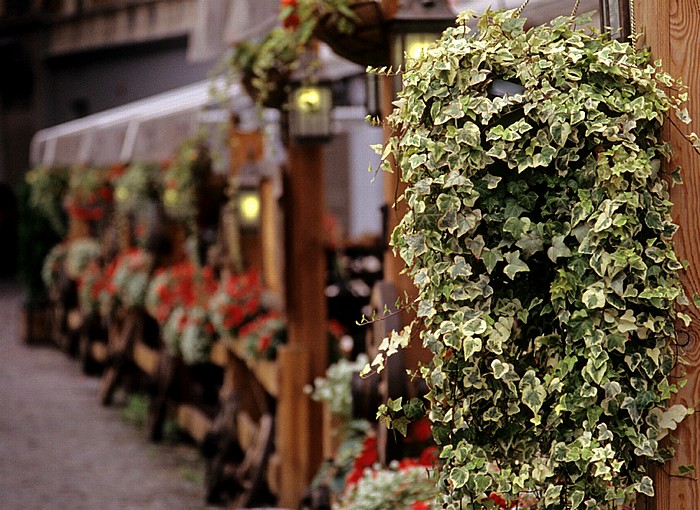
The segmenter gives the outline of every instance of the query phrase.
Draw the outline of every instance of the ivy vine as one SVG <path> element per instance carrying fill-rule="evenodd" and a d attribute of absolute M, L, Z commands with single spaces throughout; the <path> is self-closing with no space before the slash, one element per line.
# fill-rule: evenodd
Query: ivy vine
<path fill-rule="evenodd" d="M 500 494 L 510 509 L 523 495 L 536 496 L 540 509 L 614 509 L 640 494 L 653 495 L 653 482 L 644 470 L 646 461 L 665 462 L 674 452 L 658 441 L 692 410 L 668 402 L 682 382 L 668 378 L 677 360 L 674 354 L 677 324 L 691 320 L 681 309 L 689 304 L 678 278 L 684 266 L 673 251 L 672 237 L 677 228 L 670 216 L 669 185 L 679 181 L 678 172 L 666 172 L 660 160 L 670 158 L 670 147 L 659 137 L 665 117 L 674 114 L 687 123 L 684 88 L 650 60 L 649 53 L 582 27 L 591 21 L 584 17 L 563 17 L 527 30 L 513 11 L 486 11 L 473 34 L 467 26 L 475 13 L 462 13 L 436 44 L 407 66 L 395 110 L 387 121 L 393 133 L 382 149 L 384 169 L 392 171 L 391 155 L 406 187 L 401 197 L 408 209 L 392 236 L 393 250 L 403 258 L 417 290 L 417 321 L 384 341 L 384 351 L 372 363 L 381 370 L 386 354 L 408 343 L 414 330 L 434 356 L 419 372 L 429 386 L 428 411 L 441 460 L 437 481 L 444 508 L 495 509 L 491 491 Z M 509 94 L 496 91 L 503 84 L 516 84 Z"/>

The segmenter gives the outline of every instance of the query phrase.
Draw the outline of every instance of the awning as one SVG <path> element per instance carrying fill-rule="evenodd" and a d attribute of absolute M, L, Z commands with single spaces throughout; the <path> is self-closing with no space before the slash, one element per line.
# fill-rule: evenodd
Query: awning
<path fill-rule="evenodd" d="M 185 140 L 196 135 L 202 126 L 228 122 L 229 112 L 234 112 L 245 118 L 257 117 L 252 101 L 237 81 L 225 87 L 221 80 L 215 84 L 211 79 L 183 87 L 42 130 L 35 134 L 30 146 L 30 162 L 34 165 L 42 164 L 57 166 L 80 164 L 107 165 L 119 162 L 132 162 L 136 161 L 157 162 L 171 156 L 176 148 Z M 324 44 L 320 44 L 318 75 L 332 81 L 364 73 L 363 68 L 337 56 Z M 265 123 L 273 122 L 279 112 L 267 111 Z M 220 90 L 216 95 L 211 92 L 215 86 Z"/>
<path fill-rule="evenodd" d="M 237 82 L 228 87 L 225 93 L 226 105 L 217 103 L 211 93 L 213 84 L 211 80 L 197 83 L 38 131 L 32 139 L 30 150 L 30 162 L 35 165 L 40 164 L 59 166 L 78 164 L 104 165 L 132 161 L 159 161 L 171 156 L 176 148 L 185 140 L 196 135 L 200 126 L 217 122 L 227 122 L 227 111 L 239 112 L 252 109 L 252 102 Z"/>

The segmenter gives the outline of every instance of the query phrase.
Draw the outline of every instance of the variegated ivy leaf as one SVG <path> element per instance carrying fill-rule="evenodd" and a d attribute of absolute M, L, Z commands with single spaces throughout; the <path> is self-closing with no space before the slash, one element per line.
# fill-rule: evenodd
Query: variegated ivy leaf
<path fill-rule="evenodd" d="M 501 379 L 507 374 L 510 369 L 509 364 L 505 363 L 498 359 L 494 359 L 491 363 L 491 368 L 496 379 Z"/>
<path fill-rule="evenodd" d="M 374 370 L 379 374 L 384 368 L 386 357 L 398 352 L 398 349 L 407 347 L 410 341 L 413 324 L 411 323 L 398 332 L 393 330 L 388 336 L 383 339 L 378 348 L 379 352 L 371 363 L 365 366 L 362 370 L 360 375 L 367 376 Z"/>
<path fill-rule="evenodd" d="M 606 297 L 604 288 L 599 284 L 595 284 L 585 290 L 582 296 L 582 300 L 584 304 L 587 308 L 592 309 L 603 308 L 606 303 Z"/>
<path fill-rule="evenodd" d="M 504 268 L 503 272 L 512 280 L 518 272 L 527 272 L 531 270 L 528 265 L 520 259 L 520 251 L 513 251 L 505 254 L 505 259 L 507 264 Z"/>
<path fill-rule="evenodd" d="M 694 410 L 681 404 L 676 404 L 663 411 L 657 408 L 652 409 L 649 414 L 655 414 L 658 418 L 659 433 L 656 439 L 660 440 L 668 435 L 669 431 L 676 430 L 678 424 L 689 415 L 694 413 Z"/>
<path fill-rule="evenodd" d="M 571 250 L 568 248 L 564 242 L 566 236 L 561 235 L 557 235 L 552 237 L 552 246 L 548 249 L 547 254 L 550 260 L 556 262 L 559 257 L 570 257 L 572 254 Z"/>
<path fill-rule="evenodd" d="M 672 98 L 666 94 L 676 83 L 633 46 L 581 29 L 585 22 L 563 18 L 524 30 L 524 20 L 504 11 L 490 11 L 478 18 L 478 32 L 464 37 L 473 14 L 460 13 L 458 27 L 448 29 L 434 47 L 408 66 L 394 112 L 387 120 L 392 135 L 384 148 L 384 169 L 392 156 L 407 190 L 401 199 L 408 209 L 390 238 L 394 249 L 405 261 L 416 286 L 415 310 L 421 322 L 421 337 L 435 358 L 420 371 L 429 387 L 430 416 L 444 463 L 439 475 L 440 505 L 454 509 L 466 502 L 478 510 L 494 505 L 480 496 L 491 489 L 515 501 L 520 491 L 541 494 L 540 507 L 547 510 L 562 507 L 594 510 L 636 491 L 650 493 L 641 467 L 629 465 L 630 457 L 662 458 L 656 436 L 660 422 L 671 427 L 684 417 L 678 409 L 661 414 L 678 385 L 667 380 L 674 359 L 671 345 L 677 324 L 691 316 L 675 306 L 687 302 L 677 274 L 684 266 L 673 253 L 670 192 L 659 163 L 672 154 L 660 135 L 661 121 L 675 111 L 685 118 L 683 92 Z M 407 421 L 387 408 L 388 422 L 403 430 Z M 492 93 L 505 82 L 515 91 L 507 94 Z M 379 368 L 386 362 L 382 352 L 374 364 Z M 490 468 L 492 459 L 499 465 L 498 475 Z"/>
<path fill-rule="evenodd" d="M 640 493 L 652 497 L 654 496 L 654 491 L 653 482 L 649 476 L 643 476 L 641 480 L 635 485 L 635 489 Z"/>

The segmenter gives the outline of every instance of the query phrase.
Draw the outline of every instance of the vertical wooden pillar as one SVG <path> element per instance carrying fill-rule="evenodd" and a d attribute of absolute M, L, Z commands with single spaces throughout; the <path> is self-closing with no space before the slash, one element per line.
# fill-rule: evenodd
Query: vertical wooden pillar
<path fill-rule="evenodd" d="M 394 173 L 384 173 L 384 200 L 387 207 L 386 227 L 389 237 L 406 211 L 405 201 L 396 204 L 397 198 L 403 193 L 405 186 L 400 180 L 400 173 L 392 158 L 392 164 L 395 168 Z M 410 277 L 402 273 L 405 267 L 405 263 L 399 255 L 394 255 L 390 248 L 384 255 L 384 279 L 395 285 L 400 300 L 409 302 L 418 294 Z M 381 99 L 381 114 L 384 119 L 394 110 L 393 102 L 395 98 L 395 81 L 401 77 L 381 76 Z M 410 369 L 415 369 L 421 362 L 426 363 L 430 358 L 430 353 L 417 342 L 413 342 L 405 352 L 405 364 Z M 399 5 L 398 0 L 382 0 L 382 9 L 386 18 L 391 19 L 396 15 Z M 405 311 L 401 313 L 401 324 L 405 325 L 410 323 L 416 315 Z M 389 127 L 384 124 L 384 141 L 388 140 L 391 134 Z M 389 54 L 393 55 L 394 51 L 391 47 Z"/>
<path fill-rule="evenodd" d="M 282 379 L 293 378 L 293 381 L 283 380 L 280 387 L 288 390 L 280 399 L 280 408 L 278 414 L 278 437 L 284 442 L 278 446 L 283 468 L 282 481 L 284 492 L 282 505 L 296 507 L 306 484 L 310 481 L 322 461 L 323 431 L 322 407 L 302 392 L 304 385 L 313 383 L 314 378 L 325 375 L 327 360 L 325 276 L 326 268 L 323 221 L 324 211 L 322 146 L 315 144 L 300 146 L 291 142 L 288 148 L 288 167 L 285 182 L 285 242 L 286 254 L 285 273 L 286 305 L 288 325 L 288 349 L 294 352 L 294 358 L 301 362 L 296 370 L 289 364 L 282 374 Z M 285 481 L 305 482 L 301 487 L 285 486 Z"/>
<path fill-rule="evenodd" d="M 641 43 L 650 46 L 654 59 L 662 59 L 665 70 L 675 77 L 681 77 L 689 89 L 689 112 L 694 121 L 690 128 L 679 122 L 673 113 L 666 124 L 665 137 L 671 143 L 674 153 L 670 166 L 681 165 L 684 185 L 672 188 L 673 218 L 680 228 L 673 240 L 678 256 L 689 261 L 689 268 L 683 275 L 683 283 L 689 296 L 700 292 L 700 216 L 698 212 L 700 205 L 700 155 L 694 152 L 683 135 L 691 130 L 700 131 L 700 15 L 700 3 L 696 0 L 635 0 L 634 6 L 637 32 L 643 34 Z M 697 510 L 700 506 L 700 478 L 697 470 L 700 466 L 700 425 L 697 412 L 685 420 L 673 435 L 681 441 L 675 445 L 676 457 L 662 469 L 657 469 L 655 473 L 656 497 L 646 505 L 651 510 Z M 674 400 L 694 408 L 700 400 L 700 315 L 694 306 L 688 311 L 694 320 L 689 329 L 681 332 L 680 356 L 689 364 L 678 369 L 686 374 L 687 384 Z M 689 478 L 677 477 L 679 465 L 696 465 L 696 471 Z"/>

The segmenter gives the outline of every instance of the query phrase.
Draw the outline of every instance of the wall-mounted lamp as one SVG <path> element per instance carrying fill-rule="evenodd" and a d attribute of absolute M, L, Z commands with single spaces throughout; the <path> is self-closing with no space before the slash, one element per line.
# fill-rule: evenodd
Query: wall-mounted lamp
<path fill-rule="evenodd" d="M 404 0 L 396 15 L 389 22 L 392 49 L 391 53 L 392 65 L 394 69 L 405 68 L 406 58 L 417 58 L 426 48 L 437 40 L 445 29 L 455 23 L 456 14 L 449 6 L 446 0 Z"/>
<path fill-rule="evenodd" d="M 238 216 L 239 229 L 243 232 L 255 232 L 259 230 L 261 218 L 260 177 L 260 172 L 257 164 L 250 155 L 248 161 L 240 167 L 238 178 L 238 185 L 235 199 Z"/>
<path fill-rule="evenodd" d="M 329 83 L 320 82 L 313 84 L 293 84 L 290 94 L 289 110 L 289 135 L 299 143 L 319 143 L 328 141 L 331 137 L 332 90 Z"/>

